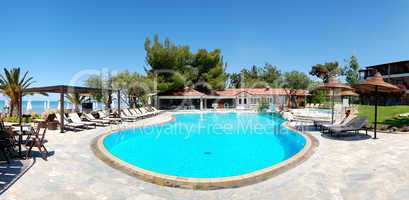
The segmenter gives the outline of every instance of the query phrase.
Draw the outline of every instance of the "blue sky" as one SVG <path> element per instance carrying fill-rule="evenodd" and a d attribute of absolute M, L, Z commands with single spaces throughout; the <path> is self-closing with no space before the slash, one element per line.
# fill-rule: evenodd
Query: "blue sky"
<path fill-rule="evenodd" d="M 307 72 L 313 64 L 336 60 L 342 62 L 353 54 L 357 55 L 362 66 L 392 61 L 409 59 L 409 0 L 345 0 L 341 1 L 329 0 L 237 1 L 198 1 L 190 0 L 162 1 L 104 1 L 100 0 L 88 1 L 73 0 L 67 1 L 49 0 L 51 1 L 39 0 L 35 1 L 2 1 L 0 8 L 0 68 L 19 66 L 28 71 L 35 77 L 37 86 L 56 84 L 69 84 L 75 74 L 83 70 L 99 70 L 103 68 L 115 71 L 126 69 L 142 72 L 145 65 L 145 52 L 143 46 L 145 38 L 158 33 L 161 38 L 170 37 L 175 43 L 191 45 L 192 49 L 203 48 L 211 49 L 220 48 L 228 65 L 228 71 L 238 71 L 253 64 L 261 65 L 267 62 L 276 65 L 284 71 L 297 70 Z"/>

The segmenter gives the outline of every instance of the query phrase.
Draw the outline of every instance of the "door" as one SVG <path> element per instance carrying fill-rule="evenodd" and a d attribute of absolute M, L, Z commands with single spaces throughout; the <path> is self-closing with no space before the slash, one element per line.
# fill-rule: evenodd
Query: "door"
<path fill-rule="evenodd" d="M 248 96 L 244 94 L 240 94 L 237 98 L 237 103 L 238 101 L 237 106 L 239 108 L 246 108 L 248 103 L 249 103 L 247 97 Z"/>

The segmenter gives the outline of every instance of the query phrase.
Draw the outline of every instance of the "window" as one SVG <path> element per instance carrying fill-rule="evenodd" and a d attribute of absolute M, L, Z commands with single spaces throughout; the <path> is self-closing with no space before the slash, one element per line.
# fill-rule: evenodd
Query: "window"
<path fill-rule="evenodd" d="M 248 99 L 244 98 L 244 104 L 247 104 L 247 100 Z"/>
<path fill-rule="evenodd" d="M 242 104 L 242 101 L 240 97 L 239 100 L 239 104 Z"/>

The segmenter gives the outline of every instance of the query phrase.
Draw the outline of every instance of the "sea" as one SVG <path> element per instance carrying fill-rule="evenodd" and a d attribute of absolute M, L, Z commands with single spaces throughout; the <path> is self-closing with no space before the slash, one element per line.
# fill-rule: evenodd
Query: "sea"
<path fill-rule="evenodd" d="M 47 109 L 45 109 L 45 104 L 47 104 L 47 101 L 35 100 L 31 100 L 31 109 L 29 110 L 27 110 L 27 106 L 29 101 L 24 101 L 23 99 L 22 110 L 23 108 L 23 113 L 30 113 L 34 112 L 38 114 L 40 114 L 44 113 Z M 54 110 L 59 109 L 59 101 L 50 101 L 50 106 L 49 110 Z M 0 100 L 0 110 L 3 114 L 5 111 L 5 102 L 4 100 Z M 93 108 L 94 110 L 101 109 L 103 108 L 103 104 L 99 103 L 94 103 Z M 65 108 L 68 109 L 73 108 L 73 106 L 71 103 L 67 102 L 65 102 Z"/>

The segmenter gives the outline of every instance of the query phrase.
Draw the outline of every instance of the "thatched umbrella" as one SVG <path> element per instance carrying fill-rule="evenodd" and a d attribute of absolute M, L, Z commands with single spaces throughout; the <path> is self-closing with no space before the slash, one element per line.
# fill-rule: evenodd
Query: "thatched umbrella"
<path fill-rule="evenodd" d="M 330 89 L 332 93 L 332 111 L 331 122 L 334 123 L 334 100 L 335 94 L 334 90 L 336 89 L 347 90 L 354 90 L 353 88 L 348 85 L 342 83 L 337 80 L 336 77 L 332 76 L 333 77 L 330 77 L 327 83 L 320 84 L 317 88 L 318 89 Z"/>
<path fill-rule="evenodd" d="M 385 82 L 379 72 L 378 72 L 371 78 L 363 81 L 355 86 L 358 89 L 363 92 L 374 92 L 375 98 L 375 111 L 374 132 L 374 139 L 378 138 L 377 137 L 376 132 L 377 134 L 377 116 L 378 96 L 378 92 L 388 93 L 397 92 L 401 92 L 402 90 L 398 87 L 389 83 Z"/>
<path fill-rule="evenodd" d="M 349 97 L 358 96 L 360 95 L 351 90 L 343 90 L 345 91 L 341 91 L 339 94 L 335 94 L 334 96 Z M 327 94 L 328 98 L 329 97 L 333 96 L 331 94 Z"/>

